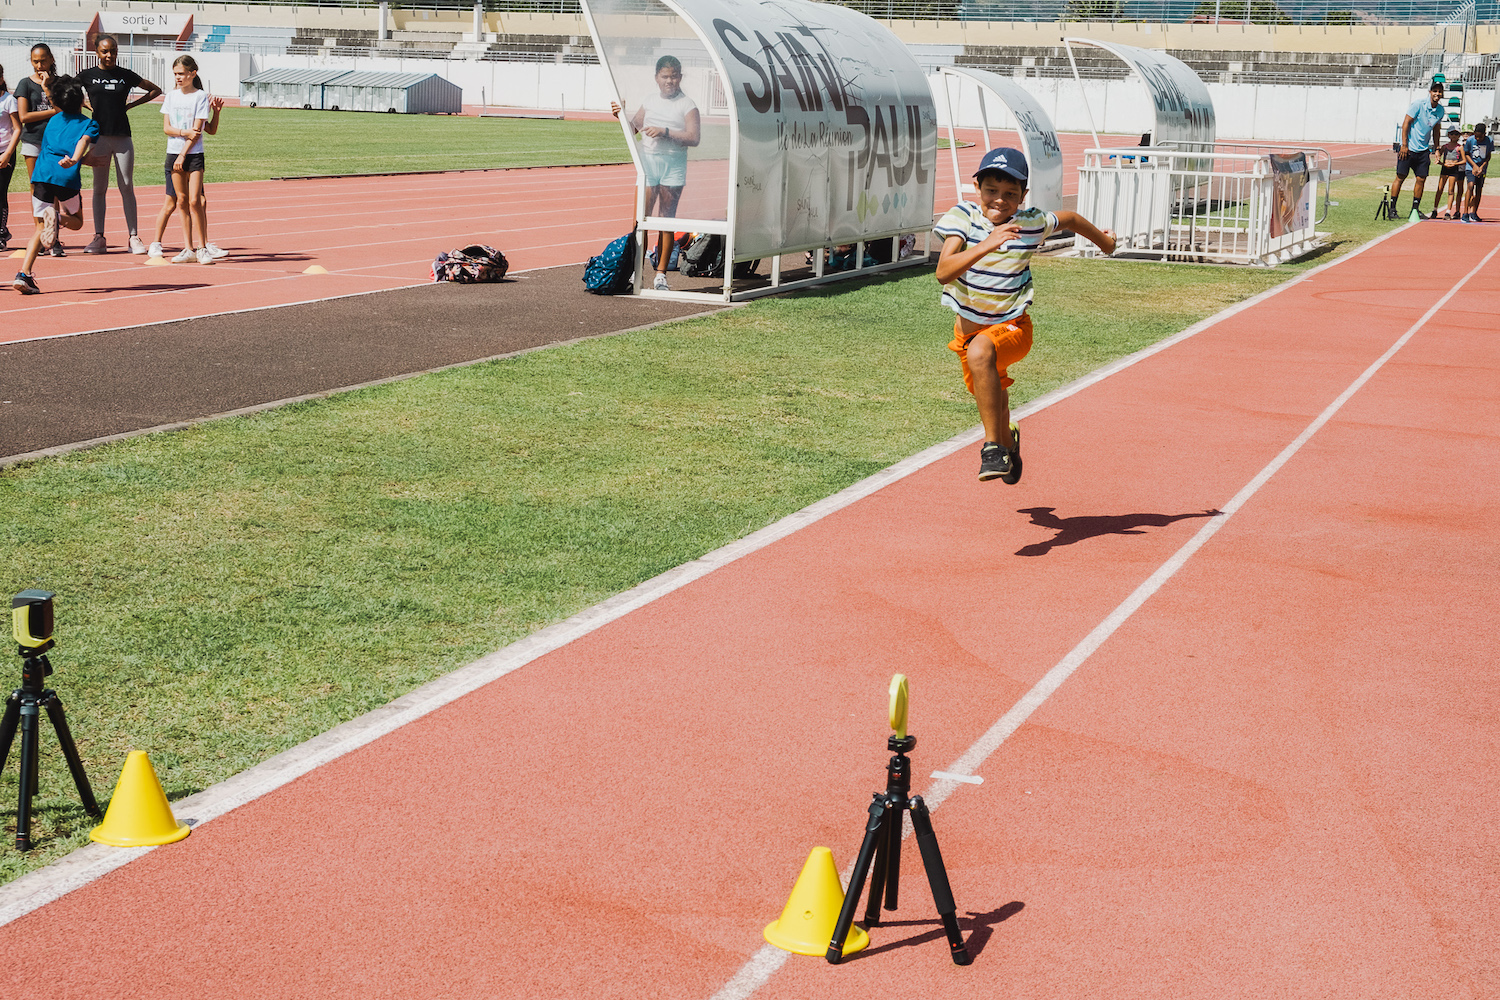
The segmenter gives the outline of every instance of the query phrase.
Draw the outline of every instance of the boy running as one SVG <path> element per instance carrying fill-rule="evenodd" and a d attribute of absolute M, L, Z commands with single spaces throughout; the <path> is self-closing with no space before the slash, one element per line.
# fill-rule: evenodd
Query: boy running
<path fill-rule="evenodd" d="M 52 77 L 48 82 L 48 97 L 58 112 L 47 120 L 31 177 L 32 196 L 36 227 L 28 246 L 22 271 L 16 275 L 12 286 L 23 294 L 35 294 L 40 291 L 31 273 L 40 252 L 56 245 L 59 224 L 73 231 L 82 228 L 81 163 L 100 131 L 93 120 L 81 114 L 84 97 L 83 88 L 71 77 Z"/>
<path fill-rule="evenodd" d="M 1032 347 L 1032 324 L 1027 312 L 1034 293 L 1028 259 L 1055 230 L 1072 231 L 1094 242 L 1105 254 L 1113 254 L 1116 244 L 1113 232 L 1100 230 L 1076 212 L 1047 212 L 1037 208 L 1021 209 L 1029 185 L 1029 169 L 1023 153 L 1013 148 L 998 148 L 986 153 L 975 174 L 977 202 L 962 201 L 947 212 L 933 228 L 943 243 L 936 274 L 943 287 L 942 301 L 957 314 L 950 349 L 959 355 L 967 388 L 975 398 L 986 437 L 981 449 L 980 482 L 1000 478 L 1011 485 L 1019 481 L 1021 470 L 1018 429 L 1010 422 L 1007 367 L 1025 357 Z"/>

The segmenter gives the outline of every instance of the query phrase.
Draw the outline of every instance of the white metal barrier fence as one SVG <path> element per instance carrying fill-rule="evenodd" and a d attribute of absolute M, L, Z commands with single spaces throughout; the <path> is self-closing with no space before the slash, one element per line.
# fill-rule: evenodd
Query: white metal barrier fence
<path fill-rule="evenodd" d="M 1216 143 L 1209 149 L 1184 150 L 1162 146 L 1087 150 L 1080 172 L 1078 211 L 1101 229 L 1113 230 L 1117 238 L 1117 254 L 1160 259 L 1272 265 L 1309 253 L 1317 244 L 1316 226 L 1326 218 L 1331 156 L 1322 148 L 1295 148 Z M 1075 243 L 1086 257 L 1097 253 L 1093 244 L 1079 237 Z"/>

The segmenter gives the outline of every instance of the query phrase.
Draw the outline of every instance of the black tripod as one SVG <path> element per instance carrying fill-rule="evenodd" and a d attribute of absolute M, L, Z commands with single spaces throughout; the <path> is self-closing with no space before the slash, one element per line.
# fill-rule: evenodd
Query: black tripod
<path fill-rule="evenodd" d="M 50 641 L 36 649 L 20 648 L 19 652 L 23 659 L 22 684 L 10 694 L 0 721 L 0 770 L 5 766 L 18 725 L 21 731 L 20 774 L 16 829 L 16 848 L 28 852 L 32 847 L 30 835 L 31 802 L 39 787 L 39 752 L 40 712 L 44 707 L 55 730 L 84 807 L 91 816 L 99 817 L 101 813 L 68 726 L 61 701 L 53 690 L 43 688 L 44 678 L 53 672 L 45 653 L 54 644 Z"/>
<path fill-rule="evenodd" d="M 1384 188 L 1382 199 L 1376 209 L 1374 218 L 1377 220 L 1385 220 L 1391 218 L 1390 212 L 1394 209 L 1395 201 L 1391 196 L 1390 191 L 1390 184 Z"/>
<path fill-rule="evenodd" d="M 935 903 L 944 926 L 954 964 L 965 966 L 972 962 L 956 920 L 956 906 L 928 810 L 920 796 L 910 797 L 910 761 L 906 755 L 917 744 L 914 736 L 890 736 L 887 748 L 896 754 L 889 760 L 886 792 L 874 794 L 864 837 L 826 956 L 828 963 L 838 964 L 843 956 L 843 950 L 873 857 L 874 869 L 864 921 L 872 926 L 878 923 L 882 894 L 886 910 L 894 911 L 898 904 L 903 813 L 910 808 L 914 831 Z"/>

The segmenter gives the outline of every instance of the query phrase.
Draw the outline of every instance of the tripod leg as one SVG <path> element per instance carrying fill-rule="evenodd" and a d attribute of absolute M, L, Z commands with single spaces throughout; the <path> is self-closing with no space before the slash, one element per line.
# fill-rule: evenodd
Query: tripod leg
<path fill-rule="evenodd" d="M 19 692 L 14 692 L 7 701 L 3 715 L 0 719 L 0 771 L 4 766 L 7 761 L 19 720 Z"/>
<path fill-rule="evenodd" d="M 956 906 L 928 810 L 920 796 L 911 798 L 911 808 L 915 833 L 934 899 L 948 939 L 952 959 L 956 965 L 966 966 L 973 960 L 968 952 L 956 919 Z"/>
<path fill-rule="evenodd" d="M 20 776 L 17 811 L 16 848 L 22 851 L 31 850 L 30 827 L 32 798 L 38 788 L 39 774 L 39 710 L 35 704 L 27 703 L 20 707 L 21 746 L 20 751 Z"/>
<path fill-rule="evenodd" d="M 69 728 L 61 701 L 53 691 L 44 701 L 46 707 L 82 802 L 89 815 L 96 817 L 100 816 L 101 812 L 91 788 L 89 780 Z"/>
<path fill-rule="evenodd" d="M 869 817 L 865 833 L 849 883 L 841 910 L 825 957 L 830 964 L 839 964 L 843 957 L 842 952 L 853 922 L 854 912 L 864 888 L 865 882 L 883 825 L 884 816 L 890 811 L 888 796 L 877 794 L 869 808 Z"/>
<path fill-rule="evenodd" d="M 886 851 L 889 859 L 887 870 L 884 907 L 887 911 L 896 911 L 898 904 L 900 877 L 901 848 L 903 832 L 903 819 L 904 809 L 897 803 L 888 813 Z"/>
<path fill-rule="evenodd" d="M 883 897 L 888 865 L 888 840 L 887 829 L 893 811 L 887 810 L 882 820 L 881 827 L 876 836 L 876 843 L 865 915 L 866 925 L 873 925 L 879 922 L 880 901 Z"/>

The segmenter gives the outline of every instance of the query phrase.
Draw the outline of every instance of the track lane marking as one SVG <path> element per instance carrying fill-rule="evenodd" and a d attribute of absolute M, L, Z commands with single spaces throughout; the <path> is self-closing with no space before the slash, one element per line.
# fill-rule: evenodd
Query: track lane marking
<path fill-rule="evenodd" d="M 935 811 L 959 786 L 972 778 L 975 772 L 1080 666 L 1152 596 L 1280 470 L 1409 340 L 1500 252 L 1498 243 L 1483 259 L 1430 307 L 1420 318 L 1227 503 L 1221 508 L 1222 516 L 1212 518 L 1043 677 L 952 764 L 943 770 L 951 776 L 934 781 L 922 795 L 930 811 Z M 710 1000 L 747 1000 L 783 966 L 791 954 L 767 943 L 763 945 Z M 841 872 L 841 879 L 847 884 L 853 864 Z M 1361 249 L 1365 249 L 1395 234 L 1399 229 Z M 909 836 L 912 827 L 906 822 L 902 837 Z M 1277 292 L 1297 282 L 1290 282 L 1269 291 Z"/>

